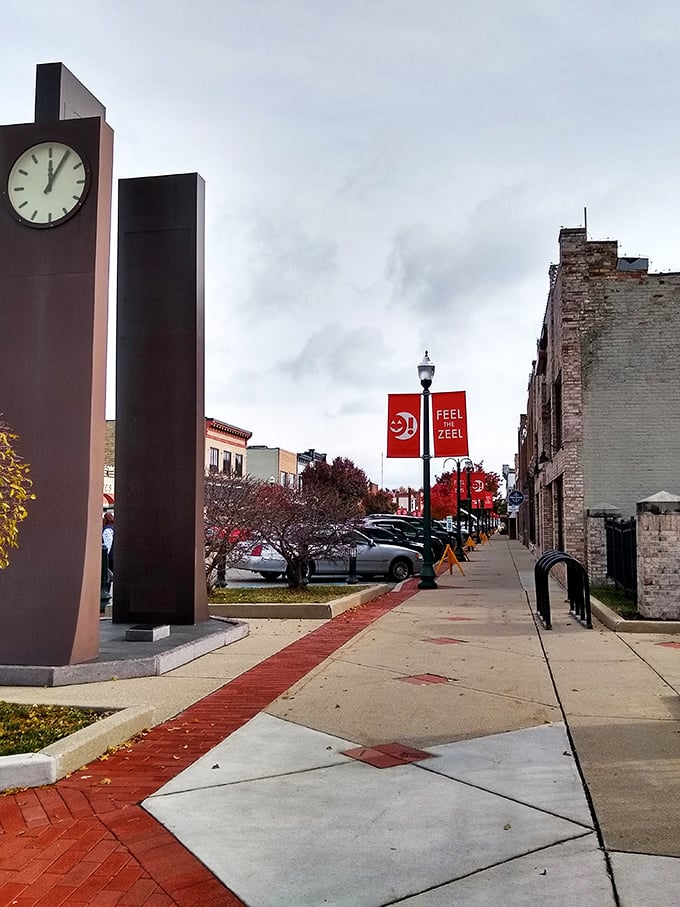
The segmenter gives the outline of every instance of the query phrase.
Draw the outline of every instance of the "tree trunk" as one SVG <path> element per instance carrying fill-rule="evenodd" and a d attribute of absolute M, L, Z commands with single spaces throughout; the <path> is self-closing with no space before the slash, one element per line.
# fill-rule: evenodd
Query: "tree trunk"
<path fill-rule="evenodd" d="M 302 558 L 289 561 L 286 571 L 286 577 L 289 588 L 294 589 L 304 588 L 308 583 L 308 570 L 306 560 Z"/>

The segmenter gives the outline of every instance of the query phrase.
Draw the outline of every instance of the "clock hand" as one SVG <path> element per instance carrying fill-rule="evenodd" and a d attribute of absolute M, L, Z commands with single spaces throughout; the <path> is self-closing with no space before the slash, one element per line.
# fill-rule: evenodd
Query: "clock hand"
<path fill-rule="evenodd" d="M 48 181 L 44 191 L 45 194 L 51 191 L 52 184 L 54 177 L 53 169 L 53 165 L 51 159 L 48 162 Z"/>
<path fill-rule="evenodd" d="M 52 178 L 49 184 L 50 191 L 52 185 L 58 174 L 63 165 L 70 154 L 70 149 L 67 149 L 64 153 L 62 157 L 56 167 L 52 175 Z"/>

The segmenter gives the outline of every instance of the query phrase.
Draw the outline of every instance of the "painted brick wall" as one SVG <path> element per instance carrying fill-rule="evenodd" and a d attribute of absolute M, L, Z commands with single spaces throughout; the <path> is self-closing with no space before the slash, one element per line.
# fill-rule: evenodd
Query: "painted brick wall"
<path fill-rule="evenodd" d="M 680 274 L 646 274 L 636 277 L 625 274 L 618 276 L 610 275 L 601 282 L 596 296 L 584 313 L 583 332 L 583 454 L 585 506 L 590 508 L 602 501 L 617 505 L 625 518 L 634 514 L 637 502 L 662 489 L 680 494 L 680 357 L 678 347 L 680 332 Z"/>
<path fill-rule="evenodd" d="M 583 227 L 559 231 L 560 263 L 550 268 L 550 288 L 536 362 L 530 378 L 525 436 L 534 453 L 523 455 L 531 470 L 539 530 L 538 551 L 558 545 L 559 485 L 562 489 L 562 530 L 564 550 L 588 564 L 588 545 L 597 544 L 594 538 L 587 539 L 586 511 L 606 504 L 620 509 L 624 517 L 634 515 L 636 502 L 661 489 L 680 493 L 680 358 L 676 349 L 680 326 L 680 274 L 649 274 L 644 270 L 617 270 L 618 248 L 616 241 L 589 242 Z M 561 375 L 562 401 L 561 437 L 556 424 L 555 381 Z M 542 467 L 537 460 L 544 449 L 550 456 Z"/>

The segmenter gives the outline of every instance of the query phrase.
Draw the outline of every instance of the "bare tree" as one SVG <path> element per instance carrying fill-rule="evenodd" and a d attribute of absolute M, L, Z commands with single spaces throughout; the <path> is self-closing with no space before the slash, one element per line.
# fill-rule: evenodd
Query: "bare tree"
<path fill-rule="evenodd" d="M 300 588 L 307 584 L 310 563 L 314 558 L 342 556 L 348 549 L 348 537 L 356 522 L 356 504 L 339 495 L 336 489 L 328 487 L 316 487 L 311 491 L 305 487 L 300 491 L 277 485 L 258 490 L 259 506 L 258 536 L 285 559 L 287 566 L 286 576 L 290 588 Z"/>
<path fill-rule="evenodd" d="M 248 540 L 258 528 L 261 503 L 260 492 L 265 487 L 261 481 L 250 476 L 238 476 L 234 473 L 206 472 L 204 492 L 205 508 L 205 552 L 206 584 L 209 593 L 217 585 L 226 583 L 225 575 L 226 569 L 238 560 L 242 552 L 243 542 Z"/>

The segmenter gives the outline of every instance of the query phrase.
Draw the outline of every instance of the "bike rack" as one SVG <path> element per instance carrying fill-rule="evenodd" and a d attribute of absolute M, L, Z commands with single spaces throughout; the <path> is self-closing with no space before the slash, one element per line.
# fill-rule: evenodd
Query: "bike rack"
<path fill-rule="evenodd" d="M 536 597 L 536 610 L 546 629 L 552 629 L 549 589 L 549 572 L 557 563 L 565 563 L 567 570 L 567 595 L 570 606 L 570 614 L 575 617 L 583 624 L 585 628 L 592 629 L 592 625 L 589 578 L 585 567 L 574 557 L 564 552 L 556 550 L 548 550 L 538 558 L 534 566 L 534 570 Z"/>

